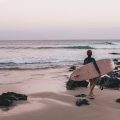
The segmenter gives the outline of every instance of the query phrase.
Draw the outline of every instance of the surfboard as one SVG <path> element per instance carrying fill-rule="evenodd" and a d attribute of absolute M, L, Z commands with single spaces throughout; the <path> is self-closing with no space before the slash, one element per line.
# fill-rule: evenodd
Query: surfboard
<path fill-rule="evenodd" d="M 89 63 L 85 65 L 84 65 L 80 68 L 76 69 L 78 70 L 72 71 L 74 72 L 70 75 L 70 79 L 76 81 L 80 81 L 87 80 L 99 77 L 99 73 L 97 72 L 93 63 Z M 104 75 L 114 70 L 115 69 L 115 65 L 112 59 L 104 59 L 96 61 L 97 64 L 100 70 L 102 76 L 103 75 Z"/>

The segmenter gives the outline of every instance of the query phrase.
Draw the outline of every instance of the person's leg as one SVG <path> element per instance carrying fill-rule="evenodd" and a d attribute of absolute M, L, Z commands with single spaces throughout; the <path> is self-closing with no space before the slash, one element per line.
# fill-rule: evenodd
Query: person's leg
<path fill-rule="evenodd" d="M 96 84 L 96 79 L 91 79 L 90 82 L 90 87 L 89 96 L 93 96 L 94 95 L 93 92 L 94 88 Z"/>
<path fill-rule="evenodd" d="M 89 80 L 90 83 L 90 87 L 89 94 L 87 95 L 92 96 L 92 92 L 91 94 L 92 90 L 91 92 L 93 81 L 92 79 Z"/>
<path fill-rule="evenodd" d="M 90 89 L 92 85 L 92 79 L 89 80 L 90 84 Z"/>
<path fill-rule="evenodd" d="M 92 89 L 91 87 L 92 93 L 93 96 L 94 94 L 93 93 L 94 87 L 95 89 L 96 81 L 98 80 L 94 79 L 93 78 L 92 85 Z"/>

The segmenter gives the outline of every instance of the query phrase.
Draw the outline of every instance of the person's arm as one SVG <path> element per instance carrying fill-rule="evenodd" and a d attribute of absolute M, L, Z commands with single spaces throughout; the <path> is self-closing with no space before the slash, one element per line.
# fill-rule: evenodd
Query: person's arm
<path fill-rule="evenodd" d="M 93 63 L 96 69 L 99 74 L 101 73 L 99 68 L 94 58 L 93 59 Z"/>
<path fill-rule="evenodd" d="M 84 59 L 84 61 L 83 65 L 87 64 L 86 61 L 86 59 Z"/>

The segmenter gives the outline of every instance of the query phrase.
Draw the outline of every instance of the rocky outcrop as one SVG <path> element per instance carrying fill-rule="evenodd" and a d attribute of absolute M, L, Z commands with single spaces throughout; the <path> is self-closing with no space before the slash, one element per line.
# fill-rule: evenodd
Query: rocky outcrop
<path fill-rule="evenodd" d="M 90 105 L 89 101 L 88 100 L 84 98 L 85 99 L 77 99 L 76 102 L 76 106 L 89 105 Z"/>
<path fill-rule="evenodd" d="M 27 100 L 27 96 L 23 94 L 20 94 L 12 92 L 8 92 L 6 93 L 2 93 L 4 94 L 0 95 L 0 106 L 11 106 L 15 101 L 26 100 Z"/>
<path fill-rule="evenodd" d="M 71 66 L 69 69 L 69 71 L 73 71 L 76 70 L 76 66 Z"/>
<path fill-rule="evenodd" d="M 68 90 L 72 90 L 78 87 L 88 87 L 89 82 L 85 81 L 80 81 L 68 80 L 66 84 L 66 89 Z"/>
<path fill-rule="evenodd" d="M 109 74 L 98 79 L 97 83 L 95 84 L 101 87 L 102 86 L 106 88 L 118 88 L 119 90 L 120 86 L 120 81 L 119 76 L 120 76 L 119 72 L 110 72 L 112 73 L 107 73 Z"/>

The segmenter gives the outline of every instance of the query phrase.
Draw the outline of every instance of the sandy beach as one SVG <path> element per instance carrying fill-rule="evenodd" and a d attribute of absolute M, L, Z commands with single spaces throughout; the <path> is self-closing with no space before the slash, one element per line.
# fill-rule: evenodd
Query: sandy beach
<path fill-rule="evenodd" d="M 83 106 L 79 107 L 75 105 L 75 100 L 79 99 L 74 96 L 82 93 L 87 94 L 89 89 L 90 88 L 79 88 L 75 90 L 69 90 L 71 91 L 66 90 L 65 85 L 66 82 L 71 72 L 68 71 L 68 68 L 57 68 L 55 69 L 51 69 L 35 70 L 18 71 L 10 70 L 12 71 L 3 70 L 5 71 L 0 70 L 0 79 L 1 77 L 0 86 L 0 93 L 11 91 L 14 92 L 22 93 L 28 95 L 28 101 L 16 103 L 12 107 L 6 108 L 0 108 L 0 120 L 27 120 L 25 119 L 34 120 L 81 120 L 79 119 L 88 120 L 118 120 L 120 116 L 120 107 L 119 103 L 116 103 L 115 100 L 120 97 L 120 91 L 118 90 L 111 90 L 105 89 L 102 91 L 96 87 L 95 92 L 95 99 L 93 100 L 89 100 L 91 105 L 87 106 Z M 8 82 L 11 81 L 10 83 Z"/>

